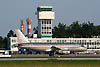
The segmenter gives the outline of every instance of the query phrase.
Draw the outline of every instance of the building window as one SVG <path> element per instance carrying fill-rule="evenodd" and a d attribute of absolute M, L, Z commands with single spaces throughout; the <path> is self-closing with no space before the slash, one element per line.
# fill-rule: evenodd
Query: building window
<path fill-rule="evenodd" d="M 51 27 L 48 28 L 51 29 Z"/>
<path fill-rule="evenodd" d="M 16 42 L 16 40 L 12 40 L 12 42 Z"/>
<path fill-rule="evenodd" d="M 43 25 L 43 20 L 42 23 Z"/>
<path fill-rule="evenodd" d="M 57 40 L 57 43 L 59 43 L 59 40 Z"/>
<path fill-rule="evenodd" d="M 62 42 L 60 39 L 60 44 Z"/>
<path fill-rule="evenodd" d="M 46 27 L 43 28 L 46 29 Z"/>
<path fill-rule="evenodd" d="M 49 42 L 49 40 L 46 41 Z"/>
<path fill-rule="evenodd" d="M 51 19 L 49 23 L 50 25 L 51 23 Z"/>
<path fill-rule="evenodd" d="M 62 40 L 62 43 L 64 43 L 64 40 Z"/>
<path fill-rule="evenodd" d="M 46 34 L 46 32 L 43 33 Z"/>
<path fill-rule="evenodd" d="M 13 40 L 12 41 L 13 43 Z"/>
<path fill-rule="evenodd" d="M 46 24 L 50 23 L 48 22 L 50 21 L 46 20 L 47 23 Z"/>
<path fill-rule="evenodd" d="M 65 42 L 66 44 L 66 39 Z"/>
<path fill-rule="evenodd" d="M 44 20 L 41 20 L 42 24 L 44 24 Z"/>
<path fill-rule="evenodd" d="M 51 34 L 51 32 L 48 33 Z"/>

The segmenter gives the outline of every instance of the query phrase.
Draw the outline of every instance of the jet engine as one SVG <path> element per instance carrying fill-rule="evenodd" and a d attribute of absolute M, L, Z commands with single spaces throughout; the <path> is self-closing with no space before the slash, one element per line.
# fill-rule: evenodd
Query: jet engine
<path fill-rule="evenodd" d="M 66 51 L 61 50 L 60 49 L 58 53 L 65 54 L 70 54 L 70 51 Z"/>

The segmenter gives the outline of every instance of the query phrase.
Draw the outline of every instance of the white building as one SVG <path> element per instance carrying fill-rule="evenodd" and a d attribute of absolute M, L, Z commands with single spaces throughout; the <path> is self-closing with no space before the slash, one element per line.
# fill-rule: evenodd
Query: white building
<path fill-rule="evenodd" d="M 88 50 L 89 52 L 89 50 L 94 51 L 100 51 L 100 38 L 28 38 L 29 41 L 35 43 L 59 43 L 64 44 L 62 43 L 73 44 L 79 44 L 87 48 Z M 10 46 L 12 53 L 14 51 L 18 51 L 18 48 L 13 46 L 13 45 L 17 43 L 17 38 L 15 37 L 10 37 Z"/>

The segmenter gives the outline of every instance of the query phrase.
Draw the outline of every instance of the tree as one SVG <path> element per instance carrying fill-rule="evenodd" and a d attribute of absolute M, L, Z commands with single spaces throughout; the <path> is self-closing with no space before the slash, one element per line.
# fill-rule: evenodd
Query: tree
<path fill-rule="evenodd" d="M 88 23 L 83 23 L 82 26 L 82 34 L 81 32 L 82 36 L 82 37 L 87 38 L 91 38 L 93 36 L 97 36 L 98 34 L 97 35 L 97 30 L 96 25 L 95 27 L 93 23 L 92 22 L 91 24 L 89 20 Z"/>
<path fill-rule="evenodd" d="M 81 26 L 78 22 L 77 20 L 76 22 L 72 22 L 74 23 L 69 26 L 71 35 L 71 37 L 81 37 Z"/>
<path fill-rule="evenodd" d="M 3 37 L 1 35 L 0 37 L 0 41 L 3 41 Z"/>
<path fill-rule="evenodd" d="M 3 41 L 4 42 L 4 46 L 2 46 L 6 49 L 10 48 L 9 47 L 7 41 L 8 41 L 6 36 Z"/>
<path fill-rule="evenodd" d="M 96 27 L 96 31 L 98 32 L 95 32 L 96 36 L 100 36 L 100 25 L 99 25 L 97 26 Z"/>
<path fill-rule="evenodd" d="M 2 36 L 0 36 L 0 48 L 4 48 L 5 47 L 4 40 Z"/>
<path fill-rule="evenodd" d="M 38 27 L 34 28 L 36 27 L 33 28 L 34 34 L 38 34 Z"/>
<path fill-rule="evenodd" d="M 13 37 L 15 35 L 13 31 L 11 29 L 7 35 L 7 37 Z"/>
<path fill-rule="evenodd" d="M 81 33 L 82 37 L 87 38 L 89 33 L 89 27 L 87 23 L 84 23 L 83 22 L 82 27 Z"/>
<path fill-rule="evenodd" d="M 57 27 L 56 25 L 53 30 L 53 37 L 61 38 L 65 38 L 66 36 L 66 27 L 67 29 L 66 24 L 59 23 Z"/>

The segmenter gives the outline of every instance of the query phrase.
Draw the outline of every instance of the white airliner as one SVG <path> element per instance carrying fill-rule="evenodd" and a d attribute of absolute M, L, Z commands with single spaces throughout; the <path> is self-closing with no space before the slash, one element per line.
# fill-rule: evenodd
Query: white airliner
<path fill-rule="evenodd" d="M 66 54 L 72 52 L 80 52 L 88 50 L 84 47 L 81 47 L 81 46 L 77 44 L 78 45 L 74 44 L 62 43 L 30 43 L 28 40 L 20 30 L 18 30 L 20 29 L 16 30 L 16 32 L 18 43 L 18 47 L 20 48 L 31 49 L 37 51 L 41 51 L 50 52 L 49 56 L 50 54 L 50 56 L 54 55 L 55 52 L 60 53 L 65 53 Z"/>

